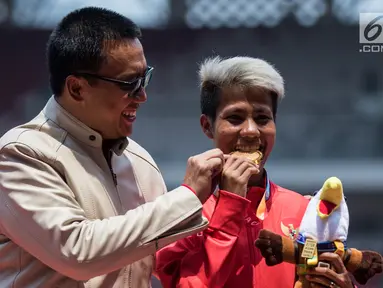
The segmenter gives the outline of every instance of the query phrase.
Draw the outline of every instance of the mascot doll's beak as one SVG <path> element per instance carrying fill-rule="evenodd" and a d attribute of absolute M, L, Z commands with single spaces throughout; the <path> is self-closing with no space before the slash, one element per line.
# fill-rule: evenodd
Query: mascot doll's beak
<path fill-rule="evenodd" d="M 341 202 L 343 198 L 343 189 L 341 181 L 335 177 L 331 177 L 326 180 L 320 192 L 319 202 L 317 209 L 318 215 L 323 219 L 329 217 L 332 213 L 334 211 L 339 207 Z"/>

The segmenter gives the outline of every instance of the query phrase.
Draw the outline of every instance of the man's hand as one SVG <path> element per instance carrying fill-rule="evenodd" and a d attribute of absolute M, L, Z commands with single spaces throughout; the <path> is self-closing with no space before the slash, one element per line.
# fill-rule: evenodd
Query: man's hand
<path fill-rule="evenodd" d="M 323 261 L 328 263 L 336 270 L 334 271 L 329 268 L 320 267 L 316 267 L 308 271 L 308 275 L 306 275 L 306 279 L 310 282 L 310 287 L 315 287 L 346 288 L 353 288 L 354 286 L 350 277 L 339 255 L 332 253 L 324 253 L 319 256 L 319 261 Z"/>
<path fill-rule="evenodd" d="M 233 155 L 229 156 L 224 156 L 227 158 L 222 171 L 222 176 L 220 184 L 220 189 L 236 194 L 243 197 L 246 197 L 247 189 L 248 182 L 250 177 L 254 174 L 259 174 L 259 167 L 255 163 L 244 157 L 240 157 Z"/>
<path fill-rule="evenodd" d="M 200 200 L 203 203 L 209 198 L 215 187 L 212 187 L 213 178 L 217 176 L 222 170 L 224 162 L 224 156 L 223 152 L 219 149 L 212 149 L 198 155 L 190 157 L 187 162 L 187 166 L 185 175 L 183 183 L 193 189 Z"/>

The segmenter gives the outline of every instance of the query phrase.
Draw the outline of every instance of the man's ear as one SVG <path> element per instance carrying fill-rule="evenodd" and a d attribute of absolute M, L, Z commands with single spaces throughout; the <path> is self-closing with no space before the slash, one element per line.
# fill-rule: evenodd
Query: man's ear
<path fill-rule="evenodd" d="M 214 138 L 213 131 L 213 125 L 211 120 L 204 114 L 203 113 L 200 117 L 200 124 L 202 129 L 204 133 L 209 139 L 213 139 Z"/>
<path fill-rule="evenodd" d="M 84 86 L 87 83 L 84 83 L 85 79 L 80 79 L 72 75 L 71 75 L 67 77 L 65 85 L 67 90 L 69 94 L 73 99 L 77 101 L 81 101 L 83 100 L 83 96 L 82 94 Z"/>

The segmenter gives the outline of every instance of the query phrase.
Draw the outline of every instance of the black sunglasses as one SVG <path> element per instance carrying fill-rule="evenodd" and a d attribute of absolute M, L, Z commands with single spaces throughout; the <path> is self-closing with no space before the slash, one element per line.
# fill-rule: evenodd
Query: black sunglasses
<path fill-rule="evenodd" d="M 106 77 L 91 73 L 84 72 L 80 72 L 74 73 L 74 75 L 81 76 L 90 77 L 98 79 L 116 84 L 121 90 L 125 92 L 129 92 L 129 97 L 134 97 L 139 90 L 143 88 L 146 88 L 150 81 L 152 77 L 152 73 L 154 69 L 153 67 L 149 66 L 148 67 L 143 77 L 140 77 L 133 81 L 125 81 Z"/>

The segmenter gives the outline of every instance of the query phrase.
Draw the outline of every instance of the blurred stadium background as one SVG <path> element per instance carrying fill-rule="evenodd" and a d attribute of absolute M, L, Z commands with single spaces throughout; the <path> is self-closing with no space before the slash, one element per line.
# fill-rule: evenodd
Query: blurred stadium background
<path fill-rule="evenodd" d="M 148 62 L 156 68 L 152 83 L 148 89 L 149 101 L 140 109 L 133 137 L 151 153 L 160 166 L 169 188 L 177 186 L 182 180 L 187 157 L 212 147 L 199 128 L 199 104 L 197 66 L 205 57 L 215 55 L 229 56 L 246 55 L 263 58 L 275 64 L 286 80 L 286 97 L 281 105 L 277 121 L 278 134 L 276 147 L 268 164 L 268 169 L 272 179 L 279 184 L 306 195 L 318 189 L 326 178 L 335 175 L 343 180 L 350 210 L 351 219 L 349 245 L 364 249 L 374 249 L 383 253 L 383 207 L 383 61 L 382 42 L 374 53 L 360 52 L 359 33 L 359 12 L 383 12 L 383 0 L 148 0 L 0 0 L 0 88 L 0 135 L 10 128 L 29 119 L 39 112 L 50 95 L 44 57 L 46 41 L 52 28 L 69 11 L 86 6 L 97 6 L 113 9 L 131 18 L 143 28 L 143 42 Z M 379 278 L 367 287 L 383 287 L 383 279 Z M 161 287 L 155 281 L 153 287 Z"/>

